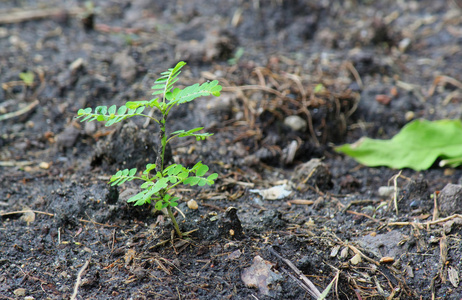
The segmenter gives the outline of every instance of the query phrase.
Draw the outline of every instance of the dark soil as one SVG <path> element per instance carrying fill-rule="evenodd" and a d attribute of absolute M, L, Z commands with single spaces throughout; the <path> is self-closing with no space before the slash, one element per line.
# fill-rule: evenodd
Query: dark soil
<path fill-rule="evenodd" d="M 365 167 L 334 152 L 332 146 L 355 141 L 361 137 L 390 138 L 406 123 L 415 119 L 461 118 L 462 4 L 459 0 L 435 1 L 300 1 L 145 1 L 107 0 L 95 1 L 93 10 L 82 1 L 0 1 L 0 299 L 310 299 L 308 280 L 321 292 L 334 280 L 327 299 L 461 299 L 462 289 L 458 281 L 462 255 L 460 206 L 437 214 L 434 196 L 448 184 L 459 184 L 462 173 L 460 169 L 403 170 L 397 178 L 399 170 Z M 190 166 L 201 159 L 220 175 L 213 187 L 179 189 L 181 200 L 177 217 L 183 232 L 192 232 L 183 240 L 175 236 L 170 220 L 149 207 L 133 207 L 125 202 L 138 188 L 134 181 L 116 189 L 106 183 L 116 170 L 143 166 L 156 160 L 157 127 L 138 118 L 119 126 L 107 127 L 100 123 L 80 123 L 75 119 L 78 109 L 150 98 L 150 88 L 159 74 L 183 59 L 188 63 L 177 84 L 184 85 L 216 79 L 225 87 L 221 97 L 195 100 L 172 113 L 168 124 L 171 131 L 202 126 L 214 136 L 203 142 L 185 139 L 172 144 L 170 160 Z M 285 183 L 293 192 L 281 200 L 270 200 L 257 192 Z M 35 77 L 28 85 L 20 76 L 30 71 Z M 194 198 L 200 207 L 192 211 L 185 203 Z M 382 194 L 383 186 L 392 186 L 391 194 Z M 395 187 L 399 189 L 394 206 Z"/>

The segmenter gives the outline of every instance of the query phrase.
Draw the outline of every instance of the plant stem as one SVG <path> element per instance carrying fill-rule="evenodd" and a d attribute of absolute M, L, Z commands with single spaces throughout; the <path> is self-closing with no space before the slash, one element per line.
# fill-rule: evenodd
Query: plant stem
<path fill-rule="evenodd" d="M 167 208 L 168 214 L 174 225 L 176 231 L 179 237 L 181 238 L 183 235 L 179 228 L 178 224 L 172 212 L 171 207 L 172 206 L 167 206 Z"/>
<path fill-rule="evenodd" d="M 164 160 L 166 147 L 167 143 L 166 130 L 166 121 L 168 114 L 163 112 L 162 118 L 159 124 L 160 128 L 159 136 L 161 143 L 157 156 L 156 167 L 159 172 L 163 175 L 164 167 Z M 171 206 L 169 204 L 166 208 L 169 216 L 173 223 L 176 232 L 181 239 L 183 235 L 179 228 L 177 221 L 172 212 Z M 160 193 L 162 200 L 168 190 L 163 189 Z M 159 161 L 160 158 L 160 163 Z"/>

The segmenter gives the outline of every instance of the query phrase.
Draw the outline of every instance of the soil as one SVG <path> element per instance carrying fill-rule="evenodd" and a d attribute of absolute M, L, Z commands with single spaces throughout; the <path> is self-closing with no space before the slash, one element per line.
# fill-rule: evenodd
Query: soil
<path fill-rule="evenodd" d="M 0 299 L 312 299 L 331 284 L 327 299 L 461 299 L 462 288 L 459 282 L 462 252 L 460 207 L 439 212 L 436 195 L 448 184 L 459 184 L 462 170 L 434 168 L 422 172 L 365 167 L 335 152 L 333 147 L 365 136 L 390 139 L 406 123 L 415 119 L 461 118 L 462 6 L 461 1 L 340 1 L 336 0 L 294 1 L 149 1 L 103 0 L 94 2 L 49 0 L 45 1 L 0 1 L 0 251 Z M 156 161 L 157 126 L 135 118 L 119 126 L 107 127 L 100 123 L 81 123 L 75 119 L 78 109 L 148 99 L 155 78 L 182 59 L 188 63 L 177 83 L 181 86 L 217 79 L 224 87 L 220 98 L 203 98 L 178 107 L 169 117 L 168 128 L 172 131 L 202 126 L 214 135 L 205 141 L 183 139 L 171 144 L 171 161 L 191 166 L 200 159 L 220 175 L 215 185 L 207 188 L 183 188 L 177 191 L 181 198 L 177 217 L 186 238 L 176 237 L 170 220 L 149 206 L 135 207 L 125 202 L 138 189 L 135 181 L 113 189 L 106 182 L 116 170 L 137 167 Z M 185 204 L 192 198 L 200 204 L 194 211 Z"/>

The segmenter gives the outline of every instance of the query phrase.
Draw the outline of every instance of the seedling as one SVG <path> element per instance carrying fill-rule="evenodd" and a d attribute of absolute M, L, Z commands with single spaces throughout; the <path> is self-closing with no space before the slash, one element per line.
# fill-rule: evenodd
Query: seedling
<path fill-rule="evenodd" d="M 34 81 L 34 77 L 35 77 L 33 72 L 29 71 L 27 72 L 21 72 L 19 75 L 20 79 L 24 82 L 25 85 L 29 87 L 33 85 Z"/>
<path fill-rule="evenodd" d="M 166 166 L 165 155 L 167 144 L 176 138 L 193 136 L 199 141 L 213 135 L 209 133 L 198 133 L 203 127 L 186 130 L 181 130 L 170 133 L 166 130 L 167 125 L 166 120 L 172 108 L 177 105 L 184 104 L 202 96 L 219 96 L 222 88 L 216 80 L 200 84 L 194 84 L 183 89 L 173 88 L 182 67 L 187 64 L 180 61 L 175 67 L 163 72 L 152 88 L 155 98 L 148 101 L 130 101 L 118 108 L 114 105 L 110 107 L 100 106 L 93 108 L 79 109 L 77 118 L 82 118 L 81 122 L 89 122 L 93 121 L 106 122 L 104 126 L 109 126 L 135 116 L 140 116 L 151 119 L 159 125 L 159 147 L 155 163 L 147 164 L 145 170 L 139 175 L 137 168 L 121 170 L 111 177 L 109 183 L 113 186 L 136 179 L 145 182 L 140 185 L 141 191 L 126 201 L 135 205 L 155 203 L 155 209 L 159 210 L 166 209 L 179 237 L 183 235 L 172 212 L 172 208 L 177 206 L 179 197 L 172 196 L 174 188 L 181 184 L 193 186 L 199 186 L 212 185 L 219 174 L 215 173 L 205 176 L 209 169 L 208 166 L 199 161 L 191 169 L 178 164 L 173 164 Z M 147 107 L 157 112 L 158 117 L 143 113 Z"/>

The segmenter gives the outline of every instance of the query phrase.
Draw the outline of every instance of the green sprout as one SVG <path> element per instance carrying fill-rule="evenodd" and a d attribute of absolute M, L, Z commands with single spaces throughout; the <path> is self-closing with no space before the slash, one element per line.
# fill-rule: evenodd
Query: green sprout
<path fill-rule="evenodd" d="M 26 86 L 32 86 L 34 82 L 34 77 L 35 77 L 33 72 L 29 71 L 25 72 L 21 72 L 19 75 L 20 79 L 23 81 Z"/>
<path fill-rule="evenodd" d="M 179 164 L 173 164 L 166 166 L 165 155 L 167 144 L 176 138 L 193 136 L 199 141 L 213 135 L 209 133 L 198 133 L 203 127 L 186 130 L 181 130 L 170 133 L 166 130 L 166 121 L 171 109 L 175 106 L 189 102 L 201 96 L 219 96 L 222 88 L 216 80 L 200 84 L 195 84 L 182 89 L 173 88 L 182 67 L 187 64 L 180 61 L 175 67 L 163 72 L 152 88 L 155 98 L 148 101 L 129 101 L 118 108 L 114 105 L 110 107 L 99 106 L 92 110 L 92 108 L 80 109 L 77 114 L 77 118 L 82 118 L 80 122 L 89 122 L 93 121 L 106 122 L 104 126 L 109 126 L 135 116 L 141 116 L 155 121 L 160 126 L 159 137 L 160 142 L 156 162 L 147 164 L 145 170 L 139 175 L 137 168 L 121 170 L 111 177 L 109 183 L 118 186 L 124 183 L 135 179 L 145 181 L 140 185 L 141 191 L 126 201 L 135 205 L 155 203 L 155 209 L 159 210 L 166 209 L 169 217 L 172 221 L 178 236 L 182 237 L 183 235 L 172 212 L 172 207 L 177 207 L 179 197 L 174 197 L 171 190 L 180 184 L 195 186 L 212 185 L 217 177 L 217 172 L 206 176 L 209 167 L 201 162 L 197 162 L 192 168 L 187 168 Z M 147 107 L 159 112 L 159 118 L 143 113 Z"/>

